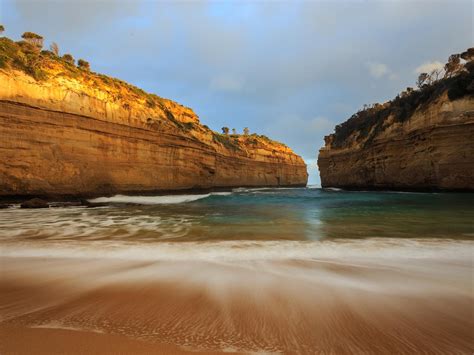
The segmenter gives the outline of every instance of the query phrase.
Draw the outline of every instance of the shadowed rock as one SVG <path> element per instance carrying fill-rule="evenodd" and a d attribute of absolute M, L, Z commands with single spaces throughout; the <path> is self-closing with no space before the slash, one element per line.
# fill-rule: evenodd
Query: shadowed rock
<path fill-rule="evenodd" d="M 45 201 L 41 199 L 37 198 L 33 198 L 33 199 L 26 201 L 21 204 L 21 208 L 49 208 L 49 204 Z"/>

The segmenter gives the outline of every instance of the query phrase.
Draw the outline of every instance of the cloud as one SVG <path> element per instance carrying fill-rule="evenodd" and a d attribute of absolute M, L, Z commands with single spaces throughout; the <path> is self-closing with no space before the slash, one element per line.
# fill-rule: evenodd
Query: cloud
<path fill-rule="evenodd" d="M 217 90 L 231 92 L 237 92 L 243 90 L 244 82 L 243 78 L 239 78 L 231 75 L 221 75 L 211 79 L 210 86 L 211 90 Z"/>
<path fill-rule="evenodd" d="M 443 70 L 444 66 L 444 64 L 438 61 L 433 61 L 429 62 L 426 62 L 419 66 L 413 71 L 418 74 L 423 73 L 430 73 L 435 70 Z"/>
<path fill-rule="evenodd" d="M 392 73 L 389 75 L 389 79 L 392 80 L 397 80 L 399 79 L 399 75 L 395 74 L 396 73 Z"/>
<path fill-rule="evenodd" d="M 391 72 L 390 71 L 387 65 L 382 63 L 371 62 L 367 62 L 367 67 L 371 76 L 377 79 L 381 78 L 387 74 Z"/>
<path fill-rule="evenodd" d="M 390 80 L 394 81 L 399 79 L 399 75 L 398 74 L 393 72 L 386 64 L 374 62 L 367 62 L 366 65 L 368 69 L 371 76 L 376 79 L 380 79 L 384 77 L 388 78 Z M 373 85 L 372 87 L 376 88 L 377 86 Z"/>

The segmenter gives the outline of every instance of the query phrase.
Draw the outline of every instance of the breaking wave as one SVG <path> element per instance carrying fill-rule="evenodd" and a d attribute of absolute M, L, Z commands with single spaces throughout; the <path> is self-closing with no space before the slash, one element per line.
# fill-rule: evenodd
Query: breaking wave
<path fill-rule="evenodd" d="M 89 202 L 96 203 L 112 203 L 135 204 L 149 205 L 164 204 L 176 204 L 190 202 L 195 201 L 217 195 L 230 195 L 232 192 L 217 192 L 215 193 L 202 194 L 186 195 L 174 195 L 152 196 L 137 196 L 121 195 L 117 195 L 110 197 L 102 197 L 91 199 L 90 198 Z"/>

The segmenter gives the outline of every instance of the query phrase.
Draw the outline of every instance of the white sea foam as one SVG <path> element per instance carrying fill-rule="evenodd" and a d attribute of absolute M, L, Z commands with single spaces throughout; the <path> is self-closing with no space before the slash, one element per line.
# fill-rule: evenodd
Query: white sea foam
<path fill-rule="evenodd" d="M 209 194 L 212 196 L 227 196 L 232 195 L 233 192 L 228 191 L 226 192 L 213 192 Z"/>
<path fill-rule="evenodd" d="M 83 207 L 72 207 L 65 209 L 17 209 L 3 210 L 0 219 L 0 239 L 3 243 L 8 240 L 12 242 L 18 242 L 22 240 L 57 240 L 82 239 L 86 240 L 133 237 L 139 239 L 140 235 L 152 233 L 154 239 L 180 238 L 186 235 L 195 217 L 183 214 L 168 216 L 164 218 L 159 215 L 151 215 L 144 213 L 131 214 L 119 208 L 107 207 L 90 209 Z"/>
<path fill-rule="evenodd" d="M 139 196 L 117 195 L 110 197 L 101 197 L 89 200 L 89 202 L 96 203 L 117 203 L 140 204 L 144 205 L 167 204 L 176 204 L 190 202 L 206 198 L 212 195 L 228 195 L 232 193 L 228 192 L 217 192 L 215 193 L 202 194 L 188 195 L 174 195 L 152 196 Z"/>
<path fill-rule="evenodd" d="M 340 188 L 330 187 L 326 187 L 328 188 L 323 188 L 323 190 L 330 191 L 342 191 L 344 190 Z"/>
<path fill-rule="evenodd" d="M 232 192 L 241 193 L 256 191 L 258 191 L 274 189 L 274 188 L 269 187 L 253 188 L 237 187 L 239 188 L 234 188 L 233 187 Z"/>
<path fill-rule="evenodd" d="M 372 238 L 363 240 L 303 241 L 235 241 L 205 242 L 166 242 L 143 244 L 118 241 L 84 241 L 70 242 L 66 246 L 61 242 L 50 241 L 42 243 L 5 243 L 2 247 L 0 254 L 5 257 L 32 257 L 121 259 L 132 260 L 163 261 L 215 261 L 228 262 L 232 261 L 289 260 L 329 260 L 348 264 L 371 260 L 387 262 L 393 260 L 398 262 L 405 259 L 416 260 L 432 259 L 437 260 L 450 260 L 454 262 L 472 262 L 472 257 L 474 250 L 474 242 L 436 239 L 418 239 Z"/>

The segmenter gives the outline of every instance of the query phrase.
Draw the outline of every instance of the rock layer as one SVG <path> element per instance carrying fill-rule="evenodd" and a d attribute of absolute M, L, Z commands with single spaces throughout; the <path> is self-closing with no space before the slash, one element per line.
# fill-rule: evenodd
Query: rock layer
<path fill-rule="evenodd" d="M 47 80 L 38 81 L 18 70 L 0 70 L 0 196 L 25 195 L 98 195 L 116 193 L 138 193 L 174 190 L 245 186 L 305 186 L 307 181 L 306 165 L 303 160 L 284 145 L 259 136 L 238 136 L 228 137 L 217 134 L 201 124 L 192 110 L 169 100 L 160 99 L 159 105 L 148 105 L 139 97 L 135 97 L 122 87 L 99 88 L 89 83 L 83 78 L 72 78 L 56 75 Z"/>
<path fill-rule="evenodd" d="M 474 190 L 474 98 L 470 95 L 451 101 L 445 92 L 434 101 L 417 109 L 404 122 L 398 122 L 389 116 L 379 133 L 373 134 L 371 139 L 359 139 L 360 132 L 355 131 L 341 143 L 335 144 L 335 134 L 325 137 L 326 144 L 319 152 L 318 163 L 323 187 L 334 187 L 350 189 L 434 190 Z M 369 132 L 373 132 L 374 127 L 369 127 Z"/>

